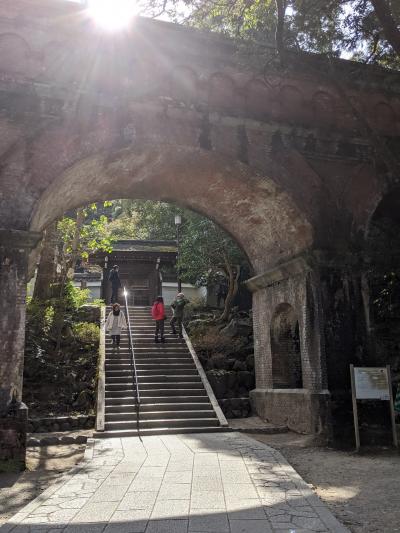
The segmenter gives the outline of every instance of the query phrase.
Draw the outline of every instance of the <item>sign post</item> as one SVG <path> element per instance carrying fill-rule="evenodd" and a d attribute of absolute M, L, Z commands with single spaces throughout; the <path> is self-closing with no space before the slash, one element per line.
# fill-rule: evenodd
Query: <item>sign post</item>
<path fill-rule="evenodd" d="M 355 431 L 356 449 L 358 452 L 360 448 L 360 442 L 357 400 L 376 400 L 389 401 L 392 428 L 393 444 L 397 448 L 398 444 L 395 420 L 395 415 L 393 397 L 391 387 L 391 381 L 390 366 L 382 367 L 354 367 L 354 365 L 350 365 L 350 370 L 352 394 L 353 414 Z"/>

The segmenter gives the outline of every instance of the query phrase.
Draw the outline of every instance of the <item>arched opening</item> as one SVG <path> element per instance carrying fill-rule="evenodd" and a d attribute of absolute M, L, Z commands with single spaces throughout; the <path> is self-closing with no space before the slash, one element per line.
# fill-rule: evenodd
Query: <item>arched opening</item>
<path fill-rule="evenodd" d="M 82 159 L 57 176 L 41 194 L 31 218 L 31 230 L 41 231 L 67 210 L 105 199 L 129 198 L 171 202 L 204 215 L 214 221 L 233 237 L 246 254 L 256 274 L 307 249 L 312 244 L 312 227 L 288 195 L 269 178 L 261 176 L 247 165 L 212 152 L 180 146 L 152 145 L 145 144 L 109 153 L 101 153 Z"/>
<path fill-rule="evenodd" d="M 400 188 L 396 188 L 386 195 L 379 203 L 372 217 L 367 238 L 367 263 L 368 297 L 367 316 L 374 343 L 373 350 L 377 363 L 381 365 L 390 364 L 397 382 L 400 365 L 399 349 L 400 345 Z"/>
<path fill-rule="evenodd" d="M 301 357 L 300 343 L 299 324 L 296 314 L 292 306 L 288 304 L 280 304 L 276 310 L 272 319 L 271 328 L 271 344 L 272 366 L 273 387 L 279 389 L 303 388 Z"/>

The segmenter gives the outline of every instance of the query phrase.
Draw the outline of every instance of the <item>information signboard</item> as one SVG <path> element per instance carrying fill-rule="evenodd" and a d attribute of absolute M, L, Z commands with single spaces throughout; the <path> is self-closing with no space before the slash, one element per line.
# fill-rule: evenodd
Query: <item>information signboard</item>
<path fill-rule="evenodd" d="M 390 400 L 390 388 L 388 380 L 387 368 L 361 367 L 354 367 L 354 371 L 355 391 L 357 399 L 367 399 Z"/>
<path fill-rule="evenodd" d="M 398 447 L 397 435 L 395 421 L 394 405 L 392 393 L 390 366 L 382 367 L 355 367 L 350 364 L 350 370 L 352 394 L 353 412 L 357 452 L 360 448 L 360 439 L 358 417 L 357 400 L 378 400 L 389 401 L 390 412 L 391 416 L 393 441 L 394 446 Z"/>

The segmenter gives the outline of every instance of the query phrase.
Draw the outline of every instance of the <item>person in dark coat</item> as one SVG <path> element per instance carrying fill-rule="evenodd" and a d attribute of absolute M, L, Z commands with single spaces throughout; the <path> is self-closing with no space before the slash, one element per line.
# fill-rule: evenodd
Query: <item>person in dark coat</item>
<path fill-rule="evenodd" d="M 190 302 L 185 298 L 183 293 L 179 293 L 171 304 L 171 307 L 173 311 L 173 316 L 170 322 L 171 327 L 173 334 L 177 335 L 176 327 L 177 323 L 178 329 L 179 338 L 183 338 L 183 332 L 182 325 L 184 314 L 184 306 Z"/>
<path fill-rule="evenodd" d="M 111 283 L 112 291 L 111 300 L 111 304 L 117 302 L 118 298 L 118 292 L 120 287 L 122 286 L 121 283 L 119 275 L 119 269 L 118 265 L 114 265 L 110 272 L 109 277 L 109 282 Z"/>

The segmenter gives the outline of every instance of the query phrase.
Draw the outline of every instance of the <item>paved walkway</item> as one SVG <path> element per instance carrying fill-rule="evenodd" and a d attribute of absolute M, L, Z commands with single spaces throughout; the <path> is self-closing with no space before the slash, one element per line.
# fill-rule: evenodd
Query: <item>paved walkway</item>
<path fill-rule="evenodd" d="M 334 517 L 277 450 L 237 433 L 211 433 L 156 437 L 109 439 L 90 441 L 86 453 L 86 460 L 29 504 L 9 522 L 0 528 L 0 533 L 101 533 L 261 533 L 348 532 Z"/>

